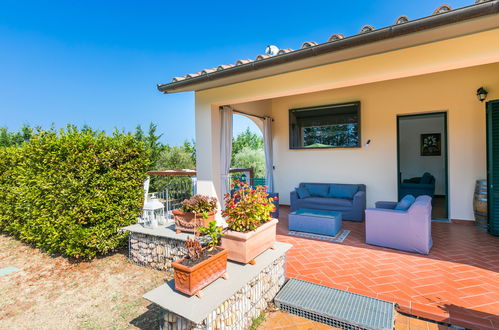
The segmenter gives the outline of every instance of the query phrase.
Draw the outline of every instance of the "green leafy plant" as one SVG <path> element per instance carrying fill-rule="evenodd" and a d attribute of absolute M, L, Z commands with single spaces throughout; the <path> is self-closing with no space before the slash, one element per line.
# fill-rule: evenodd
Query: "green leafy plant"
<path fill-rule="evenodd" d="M 149 163 L 149 155 L 144 144 L 131 135 L 116 131 L 112 136 L 90 130 L 81 130 L 69 125 L 65 130 L 38 131 L 30 136 L 29 140 L 16 147 L 0 147 L 0 231 L 9 234 L 49 252 L 80 259 L 87 259 L 110 252 L 125 243 L 127 235 L 119 232 L 119 228 L 135 223 L 141 213 L 143 194 L 143 183 Z"/>
<path fill-rule="evenodd" d="M 190 198 L 185 200 L 180 204 L 182 204 L 181 209 L 182 212 L 189 212 L 197 214 L 201 214 L 207 220 L 209 213 L 215 211 L 217 208 L 217 200 L 215 197 L 203 196 L 205 195 L 196 194 Z"/>
<path fill-rule="evenodd" d="M 221 226 L 217 226 L 217 225 L 216 221 L 210 221 L 207 227 L 199 227 L 198 229 L 199 233 L 200 233 L 206 237 L 206 241 L 205 242 L 208 247 L 209 252 L 210 251 L 220 244 L 220 239 L 222 235 L 223 237 L 223 229 Z"/>
<path fill-rule="evenodd" d="M 224 197 L 225 203 L 225 210 L 223 210 L 222 215 L 227 218 L 228 229 L 240 232 L 245 232 L 254 230 L 264 223 L 265 223 L 271 220 L 271 212 L 275 211 L 275 207 L 273 203 L 274 198 L 268 198 L 267 186 L 259 186 L 254 188 L 243 182 L 238 181 L 234 181 L 230 188 L 239 187 L 232 195 L 227 193 Z"/>

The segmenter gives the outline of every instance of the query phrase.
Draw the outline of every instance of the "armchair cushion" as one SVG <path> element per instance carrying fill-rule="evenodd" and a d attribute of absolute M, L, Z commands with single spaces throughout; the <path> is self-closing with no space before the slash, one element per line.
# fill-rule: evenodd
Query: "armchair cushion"
<path fill-rule="evenodd" d="M 301 188 L 295 188 L 295 190 L 299 198 L 302 199 L 311 197 L 311 195 L 307 189 L 303 188 L 299 187 Z"/>
<path fill-rule="evenodd" d="M 323 184 L 325 185 L 313 184 L 315 185 L 309 184 L 305 184 L 304 187 L 312 197 L 327 197 L 329 190 L 329 185 Z"/>
<path fill-rule="evenodd" d="M 397 205 L 398 204 L 397 202 L 387 201 L 377 201 L 379 202 L 375 202 L 375 208 L 384 209 L 394 209 Z"/>
<path fill-rule="evenodd" d="M 403 197 L 399 203 L 398 202 L 394 209 L 395 210 L 405 211 L 409 209 L 410 207 L 415 201 L 416 200 L 414 196 L 412 195 L 407 195 Z"/>
<path fill-rule="evenodd" d="M 413 183 L 420 184 L 421 178 L 422 177 L 413 177 L 415 178 L 405 179 L 404 178 L 403 183 Z"/>
<path fill-rule="evenodd" d="M 331 184 L 330 187 L 327 197 L 332 198 L 353 199 L 354 195 L 356 194 L 359 188 L 358 186 L 354 185 L 343 185 Z"/>
<path fill-rule="evenodd" d="M 433 176 L 430 173 L 426 172 L 425 172 L 421 178 L 420 183 L 423 184 L 430 184 L 432 180 Z"/>

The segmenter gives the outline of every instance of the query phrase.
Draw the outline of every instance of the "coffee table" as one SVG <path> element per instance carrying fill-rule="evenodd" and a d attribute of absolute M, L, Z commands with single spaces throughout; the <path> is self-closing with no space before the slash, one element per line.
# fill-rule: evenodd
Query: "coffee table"
<path fill-rule="evenodd" d="M 289 214 L 289 230 L 294 231 L 298 231 L 323 235 L 335 236 L 338 233 L 342 226 L 342 216 L 340 212 L 323 210 L 301 208 Z"/>

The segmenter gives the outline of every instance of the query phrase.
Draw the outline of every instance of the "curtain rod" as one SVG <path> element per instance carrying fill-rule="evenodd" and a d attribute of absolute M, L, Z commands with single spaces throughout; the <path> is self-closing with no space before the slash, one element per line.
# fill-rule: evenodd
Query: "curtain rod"
<path fill-rule="evenodd" d="M 248 113 L 233 109 L 233 112 L 236 113 L 248 116 L 259 118 L 261 119 L 270 118 L 271 118 L 273 122 L 273 119 L 270 117 L 260 116 Z M 223 109 L 223 107 L 220 107 L 220 109 Z"/>
<path fill-rule="evenodd" d="M 246 113 L 238 110 L 234 110 L 233 108 L 233 112 L 236 113 L 248 116 L 256 117 L 257 118 L 264 119 L 267 117 Z"/>

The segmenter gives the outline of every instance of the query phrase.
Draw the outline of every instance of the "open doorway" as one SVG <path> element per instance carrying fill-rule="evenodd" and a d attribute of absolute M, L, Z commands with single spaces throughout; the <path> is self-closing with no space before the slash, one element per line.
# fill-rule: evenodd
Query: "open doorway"
<path fill-rule="evenodd" d="M 231 174 L 231 180 L 236 179 L 246 181 L 255 186 L 266 185 L 266 172 L 264 146 L 263 135 L 261 129 L 257 124 L 260 118 L 249 114 L 242 114 L 238 110 L 234 110 L 233 123 L 233 136 L 232 153 L 231 168 L 245 169 L 252 168 L 250 179 L 248 177 L 249 173 L 241 172 Z"/>
<path fill-rule="evenodd" d="M 432 199 L 432 219 L 437 220 L 448 220 L 448 180 L 447 157 L 447 114 L 443 112 L 412 115 L 397 116 L 398 144 L 398 191 L 399 199 L 408 194 L 412 194 L 416 197 L 420 195 L 430 195 Z"/>

